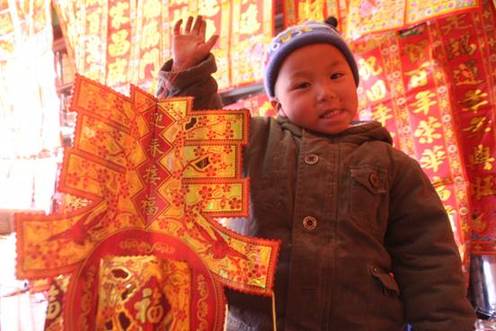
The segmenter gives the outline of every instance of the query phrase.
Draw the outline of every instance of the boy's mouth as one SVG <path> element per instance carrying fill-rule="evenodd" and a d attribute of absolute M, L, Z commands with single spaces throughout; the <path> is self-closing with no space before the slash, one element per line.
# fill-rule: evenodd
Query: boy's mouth
<path fill-rule="evenodd" d="M 320 115 L 319 114 L 319 118 L 324 119 L 332 118 L 332 117 L 336 115 L 342 111 L 341 109 L 331 109 L 333 110 L 328 110 L 324 112 Z"/>

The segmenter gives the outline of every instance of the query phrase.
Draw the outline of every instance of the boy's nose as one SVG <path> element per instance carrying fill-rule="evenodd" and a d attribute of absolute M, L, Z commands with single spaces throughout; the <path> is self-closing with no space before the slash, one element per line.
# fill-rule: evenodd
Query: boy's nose
<path fill-rule="evenodd" d="M 335 92 L 330 83 L 323 83 L 318 85 L 317 92 L 317 99 L 320 101 L 324 101 L 332 99 L 336 97 L 336 96 Z"/>

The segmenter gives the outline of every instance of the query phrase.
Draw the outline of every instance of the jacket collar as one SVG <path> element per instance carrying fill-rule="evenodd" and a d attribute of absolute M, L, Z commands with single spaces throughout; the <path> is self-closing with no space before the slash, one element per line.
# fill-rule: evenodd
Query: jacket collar
<path fill-rule="evenodd" d="M 283 130 L 288 130 L 295 136 L 299 138 L 305 135 L 319 136 L 332 139 L 332 140 L 341 142 L 360 143 L 371 140 L 380 140 L 392 144 L 392 139 L 388 131 L 377 121 L 353 121 L 351 126 L 347 129 L 335 135 L 329 135 L 305 129 L 293 123 L 286 117 L 280 115 L 275 119 L 279 123 Z"/>

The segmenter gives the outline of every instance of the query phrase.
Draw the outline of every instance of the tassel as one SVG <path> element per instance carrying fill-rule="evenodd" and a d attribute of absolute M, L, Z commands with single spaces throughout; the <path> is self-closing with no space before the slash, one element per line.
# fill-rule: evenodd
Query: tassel
<path fill-rule="evenodd" d="M 272 302 L 272 308 L 273 326 L 273 331 L 277 331 L 277 319 L 276 310 L 275 295 L 274 291 L 271 292 Z"/>

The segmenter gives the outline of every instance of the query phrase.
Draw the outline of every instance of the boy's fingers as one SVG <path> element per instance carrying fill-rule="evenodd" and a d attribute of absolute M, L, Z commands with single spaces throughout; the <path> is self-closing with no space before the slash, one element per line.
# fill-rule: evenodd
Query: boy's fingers
<path fill-rule="evenodd" d="M 192 16 L 189 16 L 187 20 L 186 25 L 184 31 L 185 33 L 189 33 L 191 30 L 191 29 L 193 18 Z"/>
<path fill-rule="evenodd" d="M 199 28 L 198 35 L 203 39 L 201 40 L 205 40 L 206 30 L 206 23 L 203 19 L 202 21 Z"/>
<path fill-rule="evenodd" d="M 202 22 L 203 21 L 201 16 L 199 15 L 198 15 L 195 20 L 195 22 L 192 29 L 192 32 L 198 33 L 201 26 Z"/>
<path fill-rule="evenodd" d="M 181 30 L 182 19 L 177 20 L 174 26 L 174 35 L 176 35 L 180 34 Z"/>
<path fill-rule="evenodd" d="M 205 43 L 207 49 L 209 50 L 213 48 L 213 47 L 217 41 L 219 37 L 219 35 L 212 35 L 206 43 L 206 45 Z"/>

